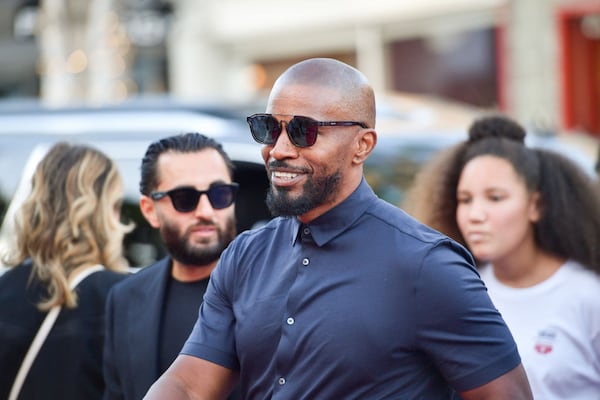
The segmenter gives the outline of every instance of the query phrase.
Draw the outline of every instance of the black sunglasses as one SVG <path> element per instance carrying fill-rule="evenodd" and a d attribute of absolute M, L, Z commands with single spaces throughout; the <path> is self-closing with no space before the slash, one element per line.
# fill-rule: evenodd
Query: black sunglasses
<path fill-rule="evenodd" d="M 298 147 L 308 147 L 314 145 L 317 138 L 318 128 L 321 126 L 352 126 L 357 125 L 367 129 L 367 125 L 361 122 L 351 121 L 318 121 L 309 117 L 303 116 L 294 116 L 287 122 L 278 120 L 271 114 L 254 114 L 246 118 L 255 141 L 262 144 L 270 145 L 275 143 L 282 131 L 282 122 L 286 122 L 286 129 L 288 137 L 293 144 Z"/>
<path fill-rule="evenodd" d="M 197 208 L 200 197 L 205 193 L 214 209 L 223 209 L 229 207 L 235 200 L 239 185 L 235 182 L 230 184 L 220 184 L 211 186 L 208 190 L 203 191 L 199 191 L 192 187 L 186 187 L 176 188 L 169 191 L 157 192 L 151 192 L 150 197 L 156 201 L 168 196 L 170 197 L 173 207 L 179 212 L 185 213 L 193 211 Z"/>

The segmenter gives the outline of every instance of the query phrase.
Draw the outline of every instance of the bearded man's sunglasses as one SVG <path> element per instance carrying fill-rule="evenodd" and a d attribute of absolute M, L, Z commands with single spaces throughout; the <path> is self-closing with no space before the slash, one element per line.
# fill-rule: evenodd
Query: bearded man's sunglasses
<path fill-rule="evenodd" d="M 155 201 L 159 200 L 167 196 L 170 197 L 173 207 L 179 212 L 185 213 L 193 211 L 197 208 L 200 198 L 204 194 L 206 194 L 213 209 L 223 209 L 229 207 L 235 200 L 239 185 L 235 182 L 230 184 L 219 184 L 211 186 L 208 190 L 203 191 L 199 191 L 192 187 L 182 187 L 173 189 L 169 191 L 153 192 L 149 195 Z"/>
<path fill-rule="evenodd" d="M 318 121 L 312 118 L 304 116 L 294 116 L 288 121 L 279 121 L 271 114 L 255 114 L 247 117 L 251 133 L 255 141 L 262 144 L 271 145 L 275 143 L 282 131 L 282 123 L 286 123 L 286 132 L 291 142 L 298 147 L 308 147 L 314 145 L 316 141 L 319 127 L 324 126 L 352 126 L 356 125 L 367 129 L 366 123 L 354 121 Z"/>

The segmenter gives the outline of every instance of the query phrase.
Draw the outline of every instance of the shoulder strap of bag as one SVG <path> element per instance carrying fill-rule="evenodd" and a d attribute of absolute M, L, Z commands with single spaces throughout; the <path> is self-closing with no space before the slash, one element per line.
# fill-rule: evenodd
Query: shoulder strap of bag
<path fill-rule="evenodd" d="M 24 358 L 14 381 L 8 400 L 16 400 L 20 392 L 21 388 L 35 358 L 56 320 L 62 307 L 57 305 L 51 308 L 40 327 L 29 348 Z M 105 268 L 101 265 L 96 265 L 80 272 L 70 283 L 70 289 L 73 290 L 80 282 L 93 273 Z"/>

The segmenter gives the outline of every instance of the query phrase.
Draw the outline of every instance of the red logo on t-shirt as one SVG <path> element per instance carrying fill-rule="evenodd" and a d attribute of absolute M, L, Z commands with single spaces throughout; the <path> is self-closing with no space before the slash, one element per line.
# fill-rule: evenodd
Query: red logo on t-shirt
<path fill-rule="evenodd" d="M 553 348 L 552 345 L 553 344 L 536 343 L 535 345 L 535 349 L 538 353 L 542 354 L 546 354 L 551 352 Z"/>
<path fill-rule="evenodd" d="M 539 332 L 534 346 L 535 351 L 540 354 L 547 354 L 553 351 L 553 345 L 556 337 L 556 333 L 551 330 L 546 329 Z"/>

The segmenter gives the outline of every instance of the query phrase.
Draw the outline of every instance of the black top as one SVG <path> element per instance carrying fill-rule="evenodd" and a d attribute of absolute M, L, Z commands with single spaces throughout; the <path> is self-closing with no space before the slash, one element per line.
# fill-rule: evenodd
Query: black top
<path fill-rule="evenodd" d="M 78 306 L 74 309 L 63 308 L 37 356 L 26 378 L 19 399 L 101 399 L 104 386 L 102 375 L 102 353 L 104 333 L 104 313 L 105 301 L 109 288 L 127 275 L 104 270 L 93 273 L 77 286 Z M 7 398 L 18 370 L 33 339 L 47 313 L 38 311 L 36 304 L 46 293 L 45 288 L 37 281 L 28 282 L 32 269 L 31 262 L 27 262 L 9 270 L 0 277 L 0 399 Z"/>
<path fill-rule="evenodd" d="M 198 311 L 208 284 L 209 278 L 193 282 L 182 282 L 172 279 L 169 281 L 163 309 L 162 321 L 160 331 L 160 338 L 159 373 L 162 374 L 171 364 L 179 354 L 182 347 L 190 333 L 198 317 Z"/>

